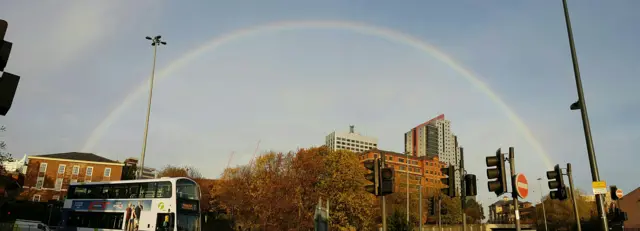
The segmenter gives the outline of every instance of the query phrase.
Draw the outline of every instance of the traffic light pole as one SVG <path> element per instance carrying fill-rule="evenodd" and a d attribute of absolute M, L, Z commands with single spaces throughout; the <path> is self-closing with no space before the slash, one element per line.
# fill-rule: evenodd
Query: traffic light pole
<path fill-rule="evenodd" d="M 465 183 L 464 170 L 464 157 L 463 148 L 461 147 L 459 148 L 460 152 L 459 170 L 459 174 L 461 185 L 460 183 L 461 193 L 461 205 L 462 225 L 462 231 L 466 231 L 466 215 L 465 211 L 466 193 Z"/>
<path fill-rule="evenodd" d="M 386 199 L 384 195 L 383 195 L 381 199 L 382 199 L 382 231 L 387 231 L 386 218 Z M 383 152 L 381 155 L 382 158 L 381 163 L 381 167 L 384 168 L 386 167 L 386 159 Z"/>
<path fill-rule="evenodd" d="M 516 230 L 519 231 L 521 230 L 520 219 L 518 201 L 518 194 L 517 194 L 515 178 L 516 174 L 514 152 L 514 148 L 510 146 L 509 151 L 509 158 L 511 174 L 512 193 L 512 197 L 514 205 L 515 211 L 515 222 Z"/>
<path fill-rule="evenodd" d="M 569 181 L 570 188 L 573 206 L 576 222 L 578 231 L 581 231 L 580 217 L 579 214 L 576 199 L 576 197 L 574 193 L 575 192 L 574 189 L 572 171 L 571 164 L 569 163 L 567 163 L 567 173 Z"/>
<path fill-rule="evenodd" d="M 592 139 L 585 98 L 584 97 L 578 62 L 573 36 L 571 24 L 566 0 L 563 0 L 563 4 L 565 20 L 571 53 L 574 73 L 578 95 L 578 103 L 581 114 L 584 133 L 586 143 L 592 178 L 592 181 L 600 181 L 599 171 L 598 170 L 594 147 Z M 605 209 L 604 206 L 604 197 L 600 194 L 596 194 L 595 196 L 598 214 L 600 216 L 601 224 L 602 231 L 609 231 L 608 227 Z"/>
<path fill-rule="evenodd" d="M 422 199 L 423 201 L 422 194 L 422 182 L 421 182 L 419 186 L 419 223 L 420 221 L 419 225 L 420 231 L 424 230 L 423 229 L 423 222 L 422 218 L 423 212 L 423 204 Z M 420 180 L 422 181 L 422 179 Z"/>

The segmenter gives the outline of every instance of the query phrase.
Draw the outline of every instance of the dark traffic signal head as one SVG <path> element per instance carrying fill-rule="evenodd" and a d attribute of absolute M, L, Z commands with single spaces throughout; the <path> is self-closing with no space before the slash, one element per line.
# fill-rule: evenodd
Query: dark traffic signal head
<path fill-rule="evenodd" d="M 368 160 L 364 162 L 364 165 L 367 170 L 372 171 L 366 174 L 365 175 L 365 179 L 366 179 L 374 184 L 370 185 L 366 185 L 365 188 L 366 191 L 373 194 L 377 196 L 379 195 L 380 183 L 380 160 L 377 158 L 373 160 Z"/>
<path fill-rule="evenodd" d="M 495 192 L 497 196 L 499 196 L 507 192 L 507 174 L 505 166 L 505 161 L 504 154 L 501 153 L 501 149 L 498 149 L 495 156 L 490 156 L 486 157 L 486 164 L 488 168 L 487 171 L 487 176 L 489 180 L 488 184 L 488 188 L 490 192 Z M 490 168 L 495 167 L 497 168 Z"/>
<path fill-rule="evenodd" d="M 380 171 L 380 186 L 379 195 L 383 196 L 386 195 L 394 193 L 394 170 L 391 168 L 381 168 Z"/>
<path fill-rule="evenodd" d="M 453 165 L 449 165 L 449 166 L 445 168 L 441 168 L 441 174 L 446 177 L 441 178 L 441 182 L 447 187 L 440 190 L 445 195 L 449 196 L 450 197 L 455 197 L 456 195 L 455 173 L 455 168 Z"/>
<path fill-rule="evenodd" d="M 562 170 L 559 165 L 555 165 L 554 170 L 552 171 L 547 171 L 546 174 L 549 181 L 548 184 L 550 190 L 550 195 L 551 199 L 553 199 L 564 200 L 568 198 L 566 187 L 564 183 L 564 179 L 562 174 Z"/>
<path fill-rule="evenodd" d="M 615 201 L 616 200 L 621 199 L 619 198 L 618 197 L 616 191 L 618 190 L 617 186 L 613 185 L 610 186 L 610 191 L 611 199 Z"/>
<path fill-rule="evenodd" d="M 477 187 L 476 176 L 472 174 L 466 174 L 465 177 L 464 182 L 465 180 L 465 188 L 466 196 L 476 196 L 477 194 Z"/>

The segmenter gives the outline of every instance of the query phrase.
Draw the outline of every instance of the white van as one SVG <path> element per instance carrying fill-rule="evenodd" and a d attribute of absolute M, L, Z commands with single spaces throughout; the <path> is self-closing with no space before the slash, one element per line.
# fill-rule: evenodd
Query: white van
<path fill-rule="evenodd" d="M 13 231 L 51 231 L 48 226 L 41 222 L 40 221 L 26 220 L 17 219 L 14 224 L 13 227 Z"/>

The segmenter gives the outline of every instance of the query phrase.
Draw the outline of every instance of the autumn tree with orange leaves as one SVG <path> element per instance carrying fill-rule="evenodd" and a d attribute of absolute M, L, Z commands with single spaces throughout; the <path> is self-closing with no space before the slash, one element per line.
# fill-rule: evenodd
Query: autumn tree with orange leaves
<path fill-rule="evenodd" d="M 306 230 L 313 229 L 313 217 L 319 197 L 330 202 L 331 228 L 337 230 L 373 230 L 376 225 L 374 196 L 364 191 L 365 180 L 363 176 L 366 170 L 362 167 L 356 154 L 349 151 L 332 151 L 325 147 L 302 149 L 294 153 L 267 153 L 256 158 L 252 164 L 234 168 L 226 169 L 220 180 L 220 184 L 212 189 L 212 196 L 214 203 L 228 211 L 230 216 L 236 223 L 244 228 L 257 228 L 263 230 Z"/>

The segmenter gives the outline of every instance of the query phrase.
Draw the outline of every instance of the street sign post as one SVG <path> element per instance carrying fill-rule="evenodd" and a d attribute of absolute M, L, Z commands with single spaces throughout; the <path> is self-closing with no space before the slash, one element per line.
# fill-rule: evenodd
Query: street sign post
<path fill-rule="evenodd" d="M 623 196 L 623 191 L 621 189 L 617 189 L 615 193 L 617 197 L 618 198 L 622 198 Z"/>
<path fill-rule="evenodd" d="M 516 183 L 516 192 L 520 198 L 525 199 L 528 195 L 529 192 L 528 187 L 528 181 L 525 175 L 520 173 L 515 175 L 514 179 Z"/>

